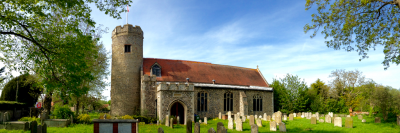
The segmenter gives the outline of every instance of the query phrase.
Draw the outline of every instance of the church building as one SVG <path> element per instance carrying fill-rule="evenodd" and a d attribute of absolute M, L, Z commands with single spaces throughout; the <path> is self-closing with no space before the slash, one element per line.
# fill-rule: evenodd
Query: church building
<path fill-rule="evenodd" d="M 193 61 L 155 58 L 143 58 L 143 44 L 144 34 L 140 26 L 134 26 L 127 24 L 123 26 L 117 26 L 112 32 L 112 59 L 111 82 L 111 116 L 118 116 L 140 114 L 144 116 L 154 117 L 160 120 L 165 120 L 166 115 L 180 117 L 179 123 L 184 124 L 186 120 L 190 120 L 194 121 L 195 114 L 203 118 L 215 118 L 219 116 L 219 113 L 226 114 L 230 111 L 233 114 L 239 113 L 241 116 L 246 115 L 262 115 L 266 112 L 268 116 L 273 114 L 273 88 L 269 86 L 258 67 L 255 69 Z"/>

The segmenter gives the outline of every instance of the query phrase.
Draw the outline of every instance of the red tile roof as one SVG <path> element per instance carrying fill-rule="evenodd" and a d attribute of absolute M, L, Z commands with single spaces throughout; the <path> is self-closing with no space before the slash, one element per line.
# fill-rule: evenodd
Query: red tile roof
<path fill-rule="evenodd" d="M 161 77 L 157 77 L 157 81 L 166 82 L 186 82 L 186 78 L 189 78 L 189 82 L 196 83 L 211 83 L 214 79 L 216 84 L 239 85 L 250 86 L 254 86 L 269 87 L 260 72 L 256 69 L 247 68 L 231 66 L 192 61 L 176 60 L 165 59 L 149 58 L 144 58 L 143 63 L 143 74 L 150 75 L 151 66 L 157 62 L 161 67 Z"/>

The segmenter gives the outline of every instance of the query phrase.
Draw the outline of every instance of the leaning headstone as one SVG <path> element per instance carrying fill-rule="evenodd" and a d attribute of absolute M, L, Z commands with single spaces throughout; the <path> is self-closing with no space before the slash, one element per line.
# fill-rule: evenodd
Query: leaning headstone
<path fill-rule="evenodd" d="M 289 114 L 289 119 L 290 121 L 294 119 L 294 114 Z"/>
<path fill-rule="evenodd" d="M 170 118 L 170 127 L 173 128 L 173 118 Z"/>
<path fill-rule="evenodd" d="M 36 121 L 32 121 L 30 124 L 30 127 L 31 133 L 37 133 L 37 122 Z"/>
<path fill-rule="evenodd" d="M 249 125 L 253 125 L 255 120 L 254 121 L 254 117 L 255 116 L 251 115 L 250 114 Z"/>
<path fill-rule="evenodd" d="M 325 122 L 327 123 L 331 123 L 331 116 L 330 115 L 326 115 L 325 118 Z"/>
<path fill-rule="evenodd" d="M 324 123 L 324 120 L 323 119 L 319 119 L 319 120 L 320 123 Z"/>
<path fill-rule="evenodd" d="M 219 119 L 222 119 L 222 115 L 220 111 L 219 114 Z"/>
<path fill-rule="evenodd" d="M 271 121 L 270 124 L 270 131 L 276 131 L 277 130 L 276 127 L 276 122 L 275 121 Z"/>
<path fill-rule="evenodd" d="M 334 126 L 341 127 L 342 127 L 342 118 L 340 117 L 335 117 L 334 122 Z"/>
<path fill-rule="evenodd" d="M 239 131 L 243 131 L 243 124 L 241 119 L 237 119 L 239 120 L 236 120 L 236 130 Z"/>
<path fill-rule="evenodd" d="M 208 131 L 208 133 L 215 133 L 217 132 L 213 129 L 215 128 L 210 128 Z"/>
<path fill-rule="evenodd" d="M 287 121 L 287 115 L 284 115 L 283 118 L 284 121 Z"/>
<path fill-rule="evenodd" d="M 350 117 L 346 117 L 345 122 L 345 127 L 348 128 L 353 128 L 353 119 Z"/>
<path fill-rule="evenodd" d="M 204 123 L 207 124 L 207 117 L 204 117 Z"/>
<path fill-rule="evenodd" d="M 279 122 L 279 131 L 282 132 L 286 132 L 286 128 L 285 123 L 281 122 L 280 124 Z"/>
<path fill-rule="evenodd" d="M 358 115 L 358 119 L 361 120 L 363 119 L 363 116 L 362 115 Z"/>
<path fill-rule="evenodd" d="M 258 126 L 254 124 L 252 125 L 251 126 L 251 133 L 258 133 Z"/>
<path fill-rule="evenodd" d="M 375 117 L 375 123 L 381 123 L 381 118 L 379 117 Z"/>
<path fill-rule="evenodd" d="M 228 129 L 233 129 L 233 122 L 232 118 L 229 118 L 228 121 Z"/>
<path fill-rule="evenodd" d="M 169 115 L 166 115 L 165 122 L 165 126 L 169 126 Z"/>
<path fill-rule="evenodd" d="M 258 119 L 256 120 L 257 124 L 258 127 L 262 127 L 262 123 L 261 119 Z"/>
<path fill-rule="evenodd" d="M 198 122 L 195 123 L 195 128 L 194 133 L 200 133 L 200 123 Z"/>
<path fill-rule="evenodd" d="M 191 120 L 187 120 L 186 125 L 186 133 L 192 133 L 192 121 Z"/>
<path fill-rule="evenodd" d="M 317 124 L 317 122 L 316 117 L 311 117 L 311 124 Z"/>
<path fill-rule="evenodd" d="M 164 131 L 162 127 L 159 127 L 158 129 L 158 133 L 164 133 Z"/>

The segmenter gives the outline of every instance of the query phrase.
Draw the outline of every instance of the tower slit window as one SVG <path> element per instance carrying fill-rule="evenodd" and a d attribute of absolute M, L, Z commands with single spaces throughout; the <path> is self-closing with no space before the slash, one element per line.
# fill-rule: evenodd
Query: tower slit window
<path fill-rule="evenodd" d="M 253 98 L 253 111 L 262 111 L 262 96 L 261 96 L 257 94 L 258 95 L 254 95 Z"/>
<path fill-rule="evenodd" d="M 233 111 L 233 94 L 230 92 L 226 92 L 224 95 L 224 111 Z"/>
<path fill-rule="evenodd" d="M 204 92 L 199 92 L 197 96 L 198 96 L 197 99 L 197 111 L 199 112 L 203 112 L 207 111 L 207 97 L 208 93 Z"/>
<path fill-rule="evenodd" d="M 131 45 L 125 45 L 125 53 L 127 53 L 131 52 Z"/>

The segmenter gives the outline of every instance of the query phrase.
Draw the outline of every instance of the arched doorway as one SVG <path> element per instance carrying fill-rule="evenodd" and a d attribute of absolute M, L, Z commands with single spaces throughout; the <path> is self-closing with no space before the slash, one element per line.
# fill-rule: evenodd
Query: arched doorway
<path fill-rule="evenodd" d="M 172 117 L 173 115 L 176 119 L 178 115 L 180 119 L 179 121 L 179 124 L 184 124 L 185 114 L 184 108 L 182 104 L 178 102 L 176 102 L 171 106 L 170 113 Z M 174 124 L 176 124 L 175 121 Z"/>

